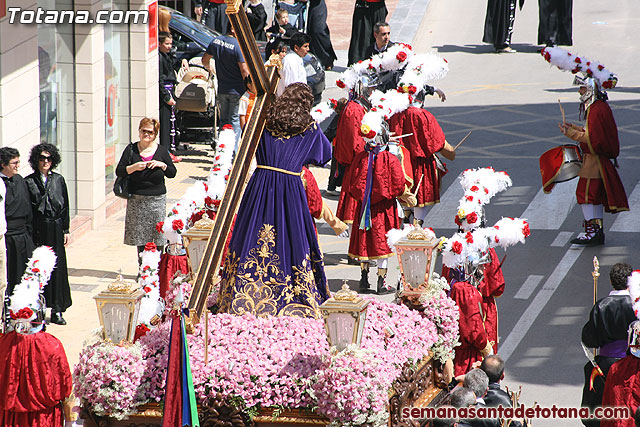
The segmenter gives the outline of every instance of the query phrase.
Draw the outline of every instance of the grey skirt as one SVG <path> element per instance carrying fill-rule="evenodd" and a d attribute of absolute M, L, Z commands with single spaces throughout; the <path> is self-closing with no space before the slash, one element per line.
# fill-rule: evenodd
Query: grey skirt
<path fill-rule="evenodd" d="M 164 245 L 166 240 L 163 234 L 156 231 L 156 224 L 161 221 L 164 221 L 166 214 L 166 195 L 150 196 L 133 194 L 127 201 L 127 205 L 125 221 L 124 244 L 134 246 L 143 246 L 148 242 L 153 242 L 157 245 Z"/>

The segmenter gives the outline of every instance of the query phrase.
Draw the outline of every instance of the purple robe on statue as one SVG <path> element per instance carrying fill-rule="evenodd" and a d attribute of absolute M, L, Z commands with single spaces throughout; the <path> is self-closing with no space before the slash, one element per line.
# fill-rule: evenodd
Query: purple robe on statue
<path fill-rule="evenodd" d="M 318 306 L 330 297 L 313 219 L 309 211 L 304 187 L 300 175 L 303 165 L 310 163 L 323 164 L 331 159 L 331 145 L 320 129 L 315 124 L 304 133 L 288 138 L 277 138 L 265 129 L 255 155 L 258 165 L 245 191 L 238 213 L 223 270 L 220 292 L 220 312 L 240 315 L 249 313 L 260 316 L 289 316 L 319 317 Z"/>

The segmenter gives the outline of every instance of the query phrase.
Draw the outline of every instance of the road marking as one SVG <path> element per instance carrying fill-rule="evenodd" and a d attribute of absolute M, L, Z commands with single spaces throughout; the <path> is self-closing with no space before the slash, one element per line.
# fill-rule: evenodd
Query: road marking
<path fill-rule="evenodd" d="M 583 251 L 584 247 L 582 246 L 575 249 L 569 249 L 565 254 L 533 300 L 524 312 L 513 329 L 499 348 L 499 353 L 505 362 L 506 362 L 516 349 L 554 293 L 563 281 L 566 275 Z"/>
<path fill-rule="evenodd" d="M 432 206 L 424 222 L 424 227 L 431 227 L 437 232 L 438 229 L 458 229 L 454 221 L 454 217 L 458 209 L 460 199 L 464 196 L 464 192 L 459 182 L 462 172 L 448 187 L 446 191 L 442 196 L 439 203 Z"/>
<path fill-rule="evenodd" d="M 553 190 L 550 194 L 545 194 L 541 188 L 525 211 L 520 217 L 528 220 L 531 229 L 556 230 L 560 228 L 565 219 L 576 204 L 575 193 L 577 182 L 576 180 L 569 182 L 561 183 L 555 186 Z"/>
<path fill-rule="evenodd" d="M 558 234 L 554 240 L 550 245 L 552 247 L 564 247 L 569 241 L 574 234 L 574 232 L 570 232 L 564 231 Z"/>
<path fill-rule="evenodd" d="M 528 299 L 541 281 L 545 277 L 541 275 L 529 275 L 516 294 L 513 298 L 520 299 Z"/>
<path fill-rule="evenodd" d="M 634 207 L 640 207 L 640 182 L 635 187 L 628 200 L 629 201 L 630 211 L 619 213 L 615 221 L 609 231 L 628 232 L 640 232 L 640 223 L 635 215 L 630 212 L 636 212 L 638 211 L 633 211 Z"/>

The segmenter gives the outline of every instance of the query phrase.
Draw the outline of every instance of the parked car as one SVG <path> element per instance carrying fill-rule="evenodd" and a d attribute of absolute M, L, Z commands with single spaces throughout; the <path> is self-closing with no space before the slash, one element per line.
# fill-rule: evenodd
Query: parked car
<path fill-rule="evenodd" d="M 169 23 L 170 30 L 172 34 L 176 51 L 177 58 L 181 60 L 185 59 L 189 60 L 197 56 L 202 56 L 214 37 L 220 35 L 199 22 L 171 8 L 165 8 L 171 12 L 171 19 Z M 307 75 L 307 82 L 312 89 L 314 95 L 315 103 L 320 102 L 322 93 L 325 88 L 325 72 L 320 62 L 316 56 L 310 53 L 303 58 L 305 68 Z M 265 61 L 265 42 L 257 42 L 260 51 Z"/>

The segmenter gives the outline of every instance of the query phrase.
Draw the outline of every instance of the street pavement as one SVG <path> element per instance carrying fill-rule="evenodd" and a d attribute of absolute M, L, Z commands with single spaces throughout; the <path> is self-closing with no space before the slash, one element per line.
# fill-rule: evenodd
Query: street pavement
<path fill-rule="evenodd" d="M 527 404 L 579 406 L 582 383 L 582 367 L 586 361 L 579 344 L 580 332 L 592 304 L 592 258 L 597 255 L 602 269 L 597 295 L 604 296 L 609 290 L 608 272 L 612 264 L 623 260 L 638 268 L 640 222 L 634 212 L 640 208 L 640 169 L 635 166 L 640 154 L 638 139 L 640 132 L 640 77 L 633 67 L 639 65 L 637 29 L 640 23 L 631 0 L 623 0 L 608 8 L 593 0 L 574 2 L 574 46 L 569 50 L 599 60 L 619 76 L 619 88 L 610 91 L 610 103 L 618 124 L 621 147 L 620 172 L 631 206 L 631 212 L 605 216 L 606 246 L 581 249 L 568 243 L 580 226 L 583 218 L 573 196 L 576 180 L 558 185 L 550 195 L 542 195 L 538 159 L 545 150 L 568 141 L 557 128 L 560 117 L 557 99 L 561 100 L 570 121 L 577 122 L 577 91 L 571 87 L 573 75 L 550 68 L 537 52 L 537 3 L 529 0 L 517 13 L 512 46 L 519 52 L 512 54 L 498 54 L 481 42 L 486 3 L 461 0 L 395 0 L 388 3 L 393 40 L 410 42 L 418 52 L 437 51 L 448 60 L 450 71 L 447 77 L 434 83 L 448 94 L 445 104 L 430 98 L 426 107 L 435 115 L 452 144 L 458 141 L 469 131 L 473 132 L 448 167 L 449 172 L 444 179 L 440 204 L 431 209 L 426 225 L 432 226 L 438 235 L 450 236 L 455 230 L 453 219 L 462 191 L 456 179 L 464 169 L 488 166 L 508 172 L 514 186 L 495 197 L 486 210 L 489 224 L 503 216 L 524 217 L 531 222 L 531 235 L 525 244 L 510 248 L 503 267 L 506 283 L 506 293 L 498 299 L 500 344 L 499 352 L 507 361 L 507 384 L 512 388 L 523 387 L 522 401 Z M 68 250 L 74 304 L 65 315 L 68 326 L 50 325 L 49 330 L 63 341 L 71 364 L 75 363 L 83 340 L 99 325 L 92 297 L 114 279 L 119 269 L 129 278 L 136 277 L 135 249 L 122 244 L 124 212 L 109 219 L 104 225 L 75 240 Z M 345 281 L 353 288 L 358 288 L 359 267 L 347 265 L 348 240 L 337 238 L 329 226 L 318 221 L 320 243 L 325 254 L 326 274 L 333 292 Z M 198 152 L 188 153 L 178 167 L 178 176 L 168 182 L 168 199 L 177 200 L 192 183 L 207 176 L 210 150 L 197 145 Z M 335 71 L 345 69 L 352 10 L 339 0 L 327 0 L 330 28 L 339 59 Z M 346 95 L 334 85 L 338 72 L 328 72 L 325 99 Z M 535 420 L 535 426 L 580 425 L 578 420 Z M 326 189 L 328 169 L 312 168 L 321 189 Z M 395 256 L 389 265 L 389 282 L 394 283 L 399 273 Z M 335 209 L 338 197 L 325 195 L 326 202 Z M 374 268 L 370 280 L 374 286 Z"/>

